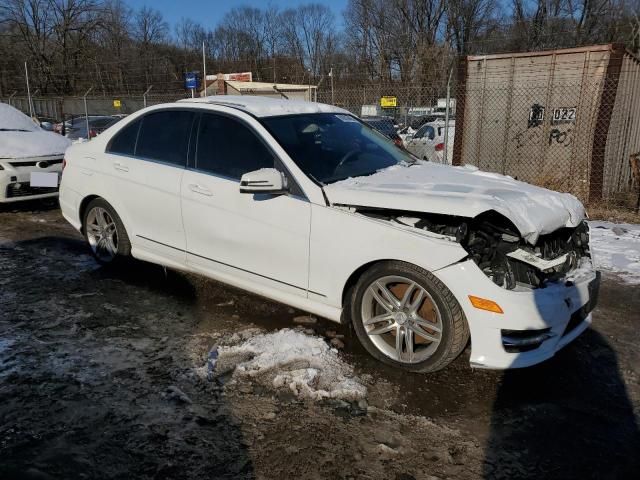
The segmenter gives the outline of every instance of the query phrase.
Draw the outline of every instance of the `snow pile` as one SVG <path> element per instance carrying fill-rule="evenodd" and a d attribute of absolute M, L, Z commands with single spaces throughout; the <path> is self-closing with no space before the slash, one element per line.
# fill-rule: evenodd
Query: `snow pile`
<path fill-rule="evenodd" d="M 318 400 L 326 398 L 356 401 L 366 397 L 366 387 L 353 378 L 353 368 L 339 358 L 337 350 L 333 349 L 321 338 L 308 335 L 292 329 L 285 329 L 270 333 L 257 334 L 237 345 L 219 348 L 216 370 L 224 370 L 230 363 L 234 369 L 234 377 L 248 378 L 268 387 L 277 389 L 288 388 L 299 398 Z"/>
<path fill-rule="evenodd" d="M 26 158 L 53 155 L 63 154 L 71 142 L 66 138 L 58 134 L 42 130 L 30 118 L 11 106 L 0 103 L 0 158 Z"/>
<path fill-rule="evenodd" d="M 591 247 L 596 268 L 614 273 L 618 275 L 627 282 L 640 284 L 640 225 L 628 224 L 617 224 L 599 221 L 590 221 L 591 237 Z"/>

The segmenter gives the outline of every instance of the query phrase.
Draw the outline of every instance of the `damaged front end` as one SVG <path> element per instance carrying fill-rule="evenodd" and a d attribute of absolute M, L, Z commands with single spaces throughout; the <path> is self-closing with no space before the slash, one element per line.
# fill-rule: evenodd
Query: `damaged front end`
<path fill-rule="evenodd" d="M 524 240 L 513 223 L 503 216 L 493 211 L 483 213 L 472 219 L 449 215 L 396 211 L 357 207 L 355 212 L 371 217 L 401 225 L 422 230 L 446 237 L 460 244 L 487 277 L 504 289 L 512 290 L 519 286 L 531 288 L 543 288 L 549 283 L 563 279 L 567 281 L 580 269 L 591 267 L 591 255 L 589 247 L 589 227 L 585 220 L 574 228 L 567 227 L 561 228 L 549 234 L 540 235 L 533 246 Z"/>

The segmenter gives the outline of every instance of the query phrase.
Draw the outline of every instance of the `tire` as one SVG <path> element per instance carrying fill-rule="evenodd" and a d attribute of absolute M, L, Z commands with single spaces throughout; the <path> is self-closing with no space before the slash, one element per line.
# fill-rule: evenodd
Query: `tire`
<path fill-rule="evenodd" d="M 86 240 L 90 247 L 92 255 L 100 264 L 105 265 L 113 264 L 121 262 L 130 256 L 131 246 L 129 238 L 125 228 L 120 218 L 110 204 L 101 198 L 96 198 L 89 203 L 84 213 L 83 220 L 83 232 Z M 101 242 L 102 238 L 106 239 Z M 101 218 L 104 223 L 101 223 Z"/>
<path fill-rule="evenodd" d="M 460 305 L 448 288 L 433 275 L 422 268 L 400 261 L 387 261 L 375 265 L 363 274 L 352 291 L 350 301 L 350 317 L 358 339 L 370 355 L 386 364 L 408 371 L 425 373 L 440 370 L 457 358 L 467 345 L 469 338 L 468 324 Z M 387 288 L 385 293 L 380 286 Z M 392 299 L 386 294 L 393 294 Z"/>

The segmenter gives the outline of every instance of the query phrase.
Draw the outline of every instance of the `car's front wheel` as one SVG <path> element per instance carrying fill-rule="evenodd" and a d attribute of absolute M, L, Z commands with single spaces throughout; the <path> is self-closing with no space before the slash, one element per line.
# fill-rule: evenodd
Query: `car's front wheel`
<path fill-rule="evenodd" d="M 83 229 L 85 237 L 91 249 L 93 255 L 99 263 L 106 265 L 129 256 L 131 247 L 127 233 L 121 220 L 111 205 L 102 198 L 96 198 L 90 202 L 85 211 L 83 222 Z"/>
<path fill-rule="evenodd" d="M 460 305 L 446 286 L 430 273 L 416 266 L 402 262 L 390 261 L 377 264 L 367 271 L 358 282 L 351 297 L 351 317 L 355 331 L 364 348 L 374 357 L 386 363 L 409 371 L 432 372 L 443 368 L 456 358 L 464 349 L 469 338 L 468 326 Z"/>

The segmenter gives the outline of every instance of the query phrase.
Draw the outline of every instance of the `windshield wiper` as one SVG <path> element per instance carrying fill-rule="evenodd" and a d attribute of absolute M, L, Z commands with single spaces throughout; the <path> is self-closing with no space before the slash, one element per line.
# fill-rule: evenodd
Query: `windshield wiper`
<path fill-rule="evenodd" d="M 29 130 L 21 129 L 14 129 L 0 128 L 0 131 L 18 132 L 29 132 Z"/>

